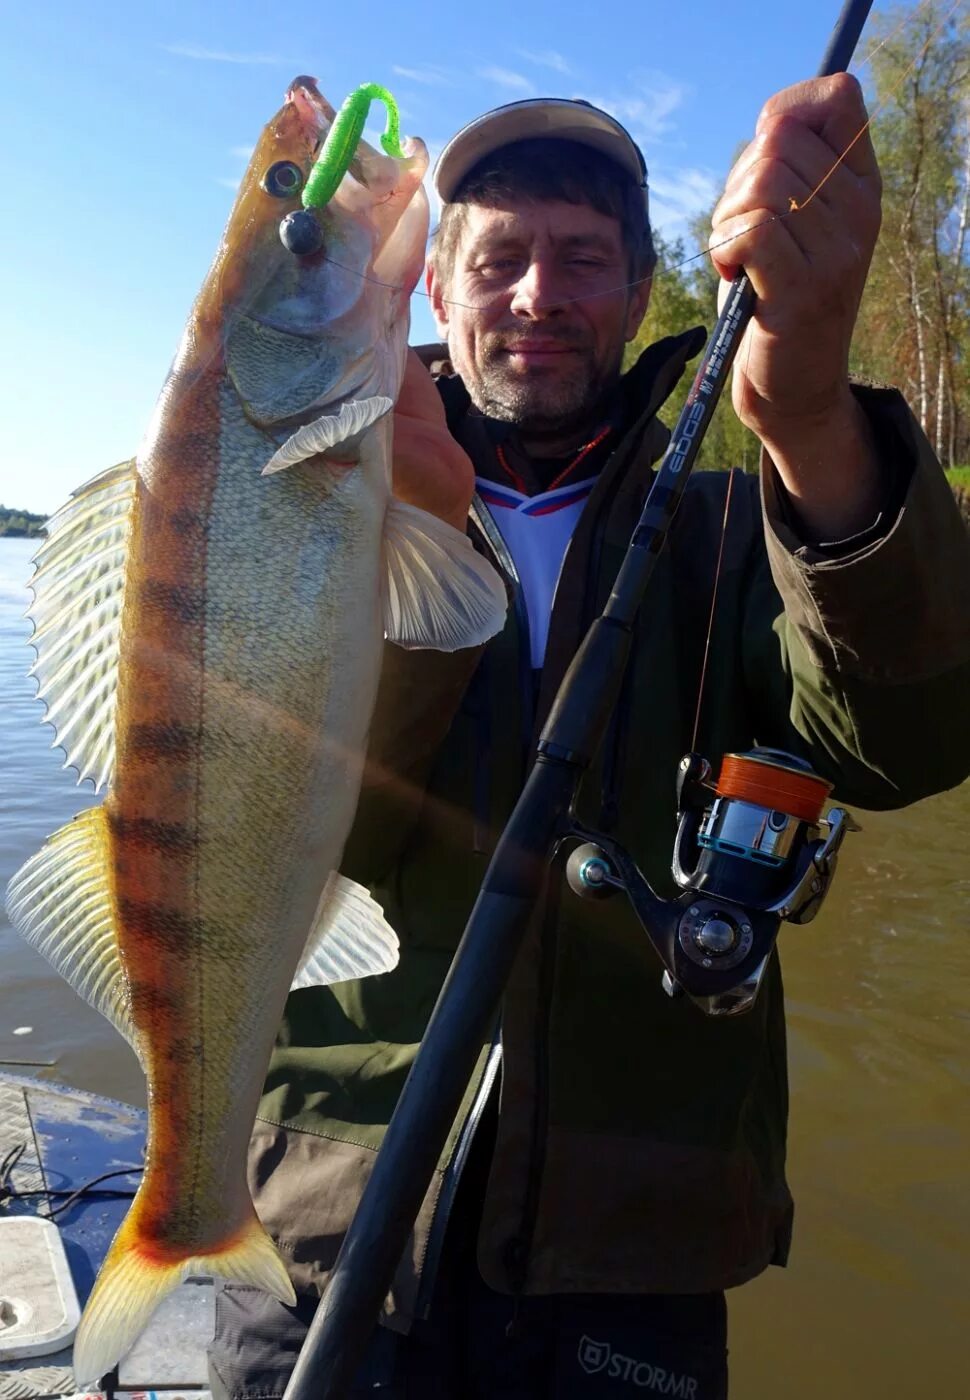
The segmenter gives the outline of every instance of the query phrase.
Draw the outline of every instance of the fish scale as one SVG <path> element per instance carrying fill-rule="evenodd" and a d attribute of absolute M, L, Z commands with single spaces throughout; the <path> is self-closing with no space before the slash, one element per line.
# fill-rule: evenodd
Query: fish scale
<path fill-rule="evenodd" d="M 296 201 L 273 199 L 261 178 L 273 162 L 286 158 L 308 173 L 334 113 L 309 79 L 299 79 L 261 137 L 137 459 L 95 477 L 52 519 L 33 582 L 39 690 L 71 766 L 109 788 L 104 802 L 57 832 L 11 881 L 6 902 L 13 924 L 131 1043 L 148 1078 L 149 1124 L 145 1173 L 137 1196 L 105 1259 L 78 1330 L 74 1366 L 83 1387 L 115 1365 L 166 1293 L 188 1274 L 217 1274 L 295 1299 L 284 1263 L 256 1218 L 246 1181 L 246 1150 L 269 1056 L 289 988 L 387 972 L 397 960 L 397 938 L 368 892 L 339 875 L 340 857 L 355 810 L 385 636 L 402 645 L 452 649 L 483 644 L 505 620 L 505 587 L 463 534 L 390 496 L 391 426 L 389 414 L 403 377 L 408 300 L 372 277 L 376 261 L 399 287 L 418 275 L 427 231 L 424 146 L 416 141 L 403 161 L 371 154 L 317 214 L 331 243 L 356 264 L 356 284 L 322 258 L 295 259 L 281 245 L 277 225 Z"/>

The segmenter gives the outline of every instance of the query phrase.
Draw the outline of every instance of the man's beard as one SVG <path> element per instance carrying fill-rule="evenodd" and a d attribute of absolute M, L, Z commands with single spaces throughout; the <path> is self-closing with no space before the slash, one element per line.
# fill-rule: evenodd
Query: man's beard
<path fill-rule="evenodd" d="M 532 373 L 515 372 L 508 364 L 508 351 L 516 342 L 516 338 L 500 334 L 487 335 L 480 343 L 477 361 L 462 377 L 474 405 L 484 415 L 498 421 L 513 423 L 526 433 L 563 433 L 581 427 L 596 417 L 604 401 L 619 379 L 622 349 L 607 363 L 597 363 L 594 351 L 583 338 L 560 334 L 554 338 L 571 351 L 566 369 L 545 369 Z M 550 339 L 549 331 L 543 331 L 543 339 Z"/>

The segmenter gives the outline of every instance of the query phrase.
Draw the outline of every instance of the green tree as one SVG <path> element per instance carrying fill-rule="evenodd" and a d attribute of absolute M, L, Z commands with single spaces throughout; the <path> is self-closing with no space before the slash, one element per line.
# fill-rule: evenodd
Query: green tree
<path fill-rule="evenodd" d="M 667 240 L 655 231 L 658 260 L 649 307 L 636 338 L 628 348 L 625 363 L 628 367 L 649 344 L 697 325 L 712 327 L 717 316 L 717 291 L 719 278 L 708 256 L 689 257 L 683 239 Z M 744 428 L 733 411 L 728 384 L 714 413 L 697 460 L 698 469 L 720 469 L 739 465 L 748 471 L 757 471 L 760 449 L 754 435 Z M 696 366 L 696 362 L 687 368 L 658 416 L 671 428 L 684 403 Z M 711 216 L 707 212 L 691 223 L 691 240 L 698 248 L 706 248 Z"/>
<path fill-rule="evenodd" d="M 917 7 L 888 10 L 873 18 L 874 49 L 869 81 L 872 133 L 883 177 L 883 227 L 871 267 L 852 350 L 851 371 L 863 377 L 900 386 L 945 466 L 970 462 L 970 33 L 970 13 L 948 13 L 948 0 L 927 0 Z M 627 365 L 648 343 L 696 324 L 714 325 L 719 278 L 707 256 L 688 260 L 683 241 L 657 238 L 659 259 L 649 311 L 627 357 Z M 701 450 L 698 466 L 713 468 L 737 465 L 756 471 L 759 455 L 757 440 L 738 422 L 726 387 Z M 671 425 L 684 402 L 694 367 L 688 369 L 660 415 Z M 691 242 L 700 249 L 706 247 L 711 215 L 703 214 L 690 227 Z"/>
<path fill-rule="evenodd" d="M 875 25 L 878 46 L 872 60 L 870 106 L 873 113 L 872 131 L 883 177 L 883 225 L 869 277 L 853 352 L 853 369 L 871 378 L 899 384 L 945 465 L 970 460 L 970 390 L 966 355 L 970 340 L 970 28 L 967 17 L 946 16 L 946 5 L 933 0 L 913 10 L 894 9 L 879 16 Z"/>
<path fill-rule="evenodd" d="M 28 512 L 8 508 L 0 504 L 0 537 L 29 537 L 42 536 L 45 532 L 44 527 L 45 517 Z"/>

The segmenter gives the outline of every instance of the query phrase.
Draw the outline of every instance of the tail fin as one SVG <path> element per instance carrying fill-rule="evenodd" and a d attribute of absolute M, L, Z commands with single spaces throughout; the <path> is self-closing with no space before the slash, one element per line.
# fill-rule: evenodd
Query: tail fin
<path fill-rule="evenodd" d="M 74 1344 L 74 1372 L 81 1390 L 96 1384 L 129 1350 L 162 1300 L 188 1276 L 218 1276 L 259 1287 L 290 1306 L 296 1302 L 295 1293 L 281 1257 L 255 1214 L 229 1241 L 208 1253 L 177 1258 L 140 1239 L 132 1217 L 136 1215 L 135 1207 L 119 1230 L 99 1274 L 81 1320 Z"/>

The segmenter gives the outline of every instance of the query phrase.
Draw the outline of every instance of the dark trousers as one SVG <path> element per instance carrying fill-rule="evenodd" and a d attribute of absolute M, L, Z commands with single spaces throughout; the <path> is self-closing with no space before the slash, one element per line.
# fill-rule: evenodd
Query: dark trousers
<path fill-rule="evenodd" d="M 476 1241 L 494 1137 L 494 1102 L 475 1139 L 453 1203 L 427 1318 L 416 1322 L 406 1337 L 377 1326 L 348 1400 L 569 1400 L 677 1397 L 681 1400 L 727 1400 L 726 1302 L 723 1293 L 684 1295 L 560 1295 L 512 1298 L 486 1287 L 476 1264 Z M 216 1332 L 208 1359 L 213 1400 L 277 1400 L 283 1393 L 317 1305 L 317 1296 L 301 1297 L 292 1309 L 252 1287 L 229 1285 L 216 1296 Z"/>
<path fill-rule="evenodd" d="M 449 1292 L 436 1294 L 429 1319 L 416 1323 L 406 1338 L 378 1327 L 348 1400 L 565 1400 L 679 1397 L 683 1400 L 727 1400 L 726 1306 L 723 1294 L 654 1296 L 564 1295 L 516 1300 L 490 1291 L 476 1273 L 461 1282 L 453 1280 Z M 282 1395 L 318 1300 L 303 1296 L 292 1310 L 254 1288 L 229 1286 L 218 1296 L 216 1336 L 210 1352 L 210 1382 L 214 1400 L 274 1400 Z"/>

